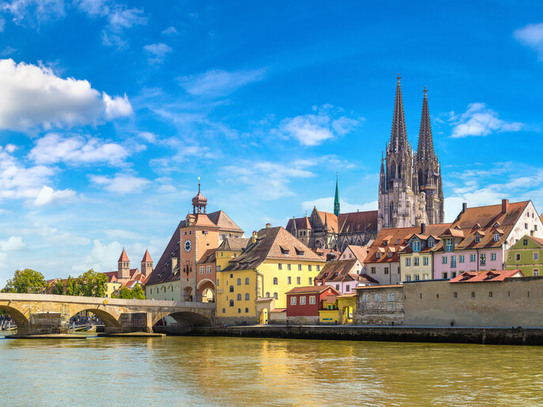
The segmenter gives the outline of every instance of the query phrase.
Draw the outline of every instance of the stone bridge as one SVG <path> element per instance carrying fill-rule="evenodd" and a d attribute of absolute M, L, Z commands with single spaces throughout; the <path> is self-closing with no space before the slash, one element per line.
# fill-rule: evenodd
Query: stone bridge
<path fill-rule="evenodd" d="M 4 311 L 9 314 L 16 323 L 18 336 L 41 334 L 47 334 L 68 333 L 70 318 L 79 312 L 86 311 L 92 312 L 100 318 L 105 326 L 105 333 L 152 332 L 153 327 L 158 321 L 167 316 L 174 318 L 182 326 L 213 326 L 215 321 L 215 303 L 184 302 L 152 300 L 133 300 L 57 295 L 0 293 L 0 310 Z"/>

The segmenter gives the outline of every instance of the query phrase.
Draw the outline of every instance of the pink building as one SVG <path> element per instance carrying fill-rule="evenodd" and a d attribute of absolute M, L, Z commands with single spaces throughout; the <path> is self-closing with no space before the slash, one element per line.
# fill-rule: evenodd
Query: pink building
<path fill-rule="evenodd" d="M 452 225 L 439 236 L 440 240 L 433 256 L 433 279 L 447 279 L 454 278 L 463 273 L 469 271 L 503 270 L 505 266 L 505 251 L 514 244 L 525 234 L 539 237 L 543 237 L 543 225 L 531 201 L 512 203 L 504 199 L 500 205 L 494 205 L 471 208 L 467 208 L 465 203 L 462 210 Z"/>

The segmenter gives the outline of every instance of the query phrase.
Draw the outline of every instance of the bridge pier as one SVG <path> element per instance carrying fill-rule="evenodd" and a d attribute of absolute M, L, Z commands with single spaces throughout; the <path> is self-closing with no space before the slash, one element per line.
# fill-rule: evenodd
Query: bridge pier
<path fill-rule="evenodd" d="M 105 334 L 129 333 L 144 332 L 148 333 L 152 333 L 152 314 L 148 312 L 126 312 L 121 314 L 119 320 L 119 326 L 105 326 Z"/>

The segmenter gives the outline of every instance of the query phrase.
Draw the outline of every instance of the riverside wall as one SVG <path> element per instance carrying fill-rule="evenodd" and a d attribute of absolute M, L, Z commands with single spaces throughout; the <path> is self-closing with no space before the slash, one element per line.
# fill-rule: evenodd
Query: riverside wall
<path fill-rule="evenodd" d="M 448 327 L 372 326 L 291 326 L 246 326 L 224 327 L 199 327 L 178 333 L 183 335 L 192 336 L 252 337 L 257 338 L 311 339 L 332 340 L 411 342 L 458 343 L 543 346 L 543 328 L 524 328 L 520 327 L 512 328 Z"/>

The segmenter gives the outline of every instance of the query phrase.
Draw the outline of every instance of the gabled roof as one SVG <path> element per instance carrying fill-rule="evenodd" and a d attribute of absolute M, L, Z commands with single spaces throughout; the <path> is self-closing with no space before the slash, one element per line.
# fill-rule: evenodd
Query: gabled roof
<path fill-rule="evenodd" d="M 363 264 L 368 254 L 368 247 L 366 246 L 348 245 L 346 250 L 350 248 L 351 251 L 358 260 Z"/>
<path fill-rule="evenodd" d="M 250 241 L 245 250 L 241 255 L 231 261 L 231 265 L 222 271 L 252 269 L 257 267 L 266 260 L 271 259 L 275 260 L 324 262 L 326 261 L 319 256 L 297 239 L 285 229 L 281 227 L 267 227 L 260 230 L 257 234 L 255 243 Z M 288 254 L 284 252 L 281 248 L 288 249 Z"/>
<path fill-rule="evenodd" d="M 215 261 L 215 254 L 217 250 L 218 249 L 209 249 L 207 250 L 206 250 L 197 263 L 200 264 L 214 263 Z"/>
<path fill-rule="evenodd" d="M 502 204 L 468 208 L 462 213 L 460 213 L 450 229 L 451 236 L 461 238 L 455 249 L 460 250 L 467 249 L 501 247 L 504 243 L 521 216 L 529 201 L 510 203 L 504 200 Z M 494 236 L 497 232 L 499 239 L 495 241 Z M 477 234 L 479 237 L 479 243 L 474 239 Z M 463 233 L 455 235 L 455 230 Z M 441 249 L 443 245 L 443 239 L 439 248 Z M 499 223 L 499 227 L 496 227 L 496 223 Z M 448 236 L 444 234 L 439 237 Z"/>
<path fill-rule="evenodd" d="M 344 260 L 334 261 L 329 262 L 323 267 L 318 275 L 315 280 L 319 281 L 332 282 L 336 282 L 351 281 L 356 279 L 358 275 L 354 269 L 358 261 L 355 257 L 355 259 Z"/>
<path fill-rule="evenodd" d="M 150 255 L 147 249 L 146 250 L 144 256 L 141 262 L 152 262 L 151 256 Z"/>
<path fill-rule="evenodd" d="M 185 227 L 185 220 L 182 220 L 178 225 L 175 230 L 161 257 L 157 263 L 152 273 L 148 276 L 147 285 L 159 284 L 162 283 L 179 280 L 179 273 L 172 275 L 171 262 L 172 255 L 177 257 L 178 266 L 180 262 L 179 242 L 180 238 L 180 229 Z"/>
<path fill-rule="evenodd" d="M 122 252 L 118 261 L 121 262 L 128 262 L 129 260 L 129 259 L 126 253 L 124 247 L 122 251 Z"/>
<path fill-rule="evenodd" d="M 217 250 L 220 251 L 240 251 L 244 250 L 247 245 L 250 239 L 246 238 L 230 237 L 224 240 L 218 248 Z"/>
<path fill-rule="evenodd" d="M 520 269 L 516 269 L 512 270 L 496 270 L 480 272 L 465 272 L 454 278 L 450 280 L 451 283 L 474 282 L 499 282 L 503 281 L 507 278 L 524 277 L 524 275 Z"/>
<path fill-rule="evenodd" d="M 221 231 L 225 231 L 243 233 L 243 231 L 224 211 L 221 210 L 207 214 L 208 218 L 217 226 L 219 227 Z"/>
<path fill-rule="evenodd" d="M 308 217 L 307 216 L 300 218 L 293 218 L 288 221 L 286 228 L 289 232 L 293 233 L 295 228 L 296 229 L 307 230 L 312 228 Z"/>
<path fill-rule="evenodd" d="M 327 290 L 331 289 L 331 290 L 335 295 L 339 295 L 339 292 L 334 288 L 330 286 L 324 285 L 322 286 L 308 286 L 296 287 L 290 290 L 285 293 L 286 295 L 293 294 L 319 294 L 324 292 Z"/>
<path fill-rule="evenodd" d="M 361 211 L 346 213 L 340 213 L 338 220 L 339 233 L 351 233 L 376 232 L 378 228 L 378 211 Z"/>

